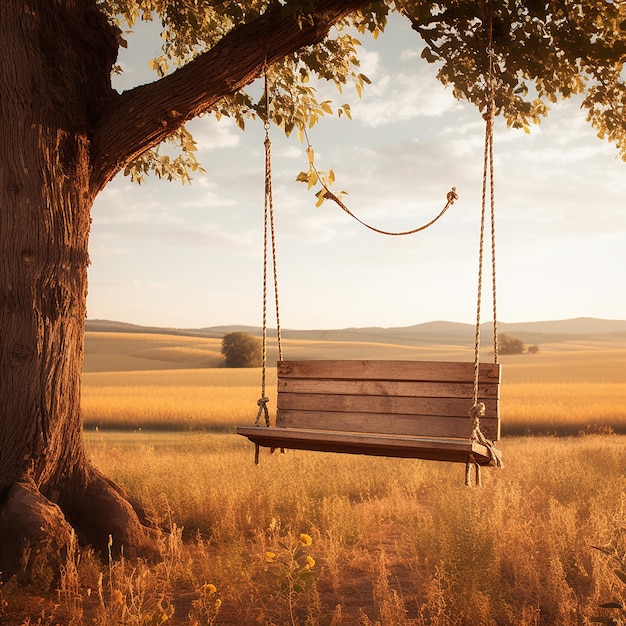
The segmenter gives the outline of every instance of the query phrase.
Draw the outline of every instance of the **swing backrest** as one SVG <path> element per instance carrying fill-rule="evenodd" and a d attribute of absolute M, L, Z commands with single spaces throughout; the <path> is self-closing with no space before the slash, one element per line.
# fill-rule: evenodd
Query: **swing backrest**
<path fill-rule="evenodd" d="M 467 362 L 357 360 L 303 360 L 299 361 L 282 361 L 277 364 L 278 378 L 278 392 L 276 426 L 279 427 L 439 438 L 468 438 L 471 434 L 469 411 L 473 404 L 474 364 Z M 482 362 L 479 366 L 479 400 L 485 404 L 486 413 L 480 420 L 480 429 L 487 439 L 494 441 L 500 438 L 499 399 L 500 365 Z"/>

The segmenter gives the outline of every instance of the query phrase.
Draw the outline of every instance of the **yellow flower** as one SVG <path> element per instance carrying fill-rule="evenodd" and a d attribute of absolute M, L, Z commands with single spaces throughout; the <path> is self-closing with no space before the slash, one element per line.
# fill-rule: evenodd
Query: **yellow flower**
<path fill-rule="evenodd" d="M 268 551 L 267 553 L 266 551 L 266 559 L 267 561 L 271 561 L 275 559 L 276 558 L 276 554 L 272 552 Z"/>
<path fill-rule="evenodd" d="M 212 594 L 216 593 L 217 589 L 216 586 L 210 583 L 206 583 L 208 584 L 203 585 L 202 590 L 203 591 L 208 594 Z"/>
<path fill-rule="evenodd" d="M 302 546 L 310 546 L 312 543 L 312 538 L 307 534 L 304 533 L 300 534 L 299 540 Z"/>
<path fill-rule="evenodd" d="M 314 567 L 315 565 L 315 561 L 312 556 L 307 556 L 306 561 L 307 567 L 310 569 Z"/>

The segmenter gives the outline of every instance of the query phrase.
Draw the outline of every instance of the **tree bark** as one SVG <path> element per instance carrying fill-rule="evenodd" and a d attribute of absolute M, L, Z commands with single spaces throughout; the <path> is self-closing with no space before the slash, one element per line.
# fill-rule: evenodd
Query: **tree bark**
<path fill-rule="evenodd" d="M 110 74 L 118 52 L 114 32 L 93 0 L 0 0 L 0 571 L 5 578 L 17 570 L 25 548 L 57 553 L 74 530 L 82 541 L 105 551 L 111 534 L 114 546 L 129 556 L 152 552 L 150 536 L 122 490 L 99 473 L 88 461 L 83 441 L 80 401 L 86 307 L 90 211 L 97 193 L 131 159 L 163 140 L 183 123 L 254 79 L 264 65 L 322 38 L 334 22 L 367 2 L 328 0 L 316 2 L 316 22 L 300 30 L 294 18 L 284 18 L 276 6 L 257 21 L 234 30 L 211 51 L 166 78 L 119 95 L 111 89 Z"/>

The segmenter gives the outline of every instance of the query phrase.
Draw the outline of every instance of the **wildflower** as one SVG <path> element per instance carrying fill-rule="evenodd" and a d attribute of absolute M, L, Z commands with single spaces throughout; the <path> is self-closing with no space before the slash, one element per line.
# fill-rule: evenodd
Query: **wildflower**
<path fill-rule="evenodd" d="M 273 561 L 276 557 L 277 555 L 273 552 L 268 551 L 267 553 L 266 551 L 266 560 L 269 561 Z"/>
<path fill-rule="evenodd" d="M 315 561 L 312 556 L 307 556 L 306 559 L 306 565 L 309 570 L 315 566 Z"/>
<path fill-rule="evenodd" d="M 123 596 L 120 590 L 116 589 L 114 589 L 111 594 L 111 599 L 113 603 L 117 603 L 121 604 L 123 600 Z"/>
<path fill-rule="evenodd" d="M 300 534 L 299 540 L 302 546 L 310 546 L 312 543 L 312 538 L 307 534 L 304 533 Z"/>
<path fill-rule="evenodd" d="M 203 584 L 202 591 L 210 595 L 216 593 L 217 589 L 216 586 L 210 583 L 208 583 L 204 585 Z"/>
<path fill-rule="evenodd" d="M 214 605 L 216 612 L 221 607 L 222 601 L 221 599 L 216 599 Z"/>

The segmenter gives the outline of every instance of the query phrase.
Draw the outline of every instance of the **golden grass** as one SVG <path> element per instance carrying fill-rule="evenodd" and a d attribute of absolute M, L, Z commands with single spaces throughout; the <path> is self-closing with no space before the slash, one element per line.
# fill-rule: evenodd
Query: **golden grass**
<path fill-rule="evenodd" d="M 86 428 L 123 429 L 127 430 L 142 429 L 186 430 L 193 429 L 227 430 L 239 423 L 252 423 L 256 416 L 257 401 L 260 396 L 260 369 L 224 369 L 155 371 L 110 372 L 86 373 L 83 377 L 82 409 Z M 274 393 L 276 384 L 275 369 L 268 374 L 268 383 Z"/>
<path fill-rule="evenodd" d="M 622 434 L 626 433 L 626 383 L 529 383 L 504 385 L 502 391 L 502 409 L 501 414 L 504 434 L 551 434 L 568 435 L 589 432 L 614 432 Z"/>
<path fill-rule="evenodd" d="M 263 454 L 260 466 L 254 466 L 252 444 L 233 435 L 95 433 L 86 437 L 97 466 L 140 498 L 155 521 L 184 528 L 186 537 L 196 538 L 177 563 L 179 583 L 197 587 L 205 583 L 215 584 L 221 603 L 222 624 L 277 624 L 374 625 L 471 624 L 526 625 L 581 624 L 600 611 L 597 607 L 616 593 L 611 565 L 592 545 L 607 545 L 617 537 L 625 517 L 624 474 L 626 439 L 618 436 L 594 436 L 574 438 L 507 439 L 502 444 L 507 465 L 501 470 L 484 470 L 484 488 L 471 490 L 463 486 L 463 466 L 420 461 L 299 452 Z M 295 598 L 297 622 L 289 622 L 288 602 L 265 558 L 266 552 L 280 553 L 279 542 L 291 546 L 301 532 L 313 536 L 314 584 Z"/>
<path fill-rule="evenodd" d="M 162 334 L 109 332 L 88 332 L 85 336 L 85 353 L 84 372 L 180 369 L 207 367 L 217 367 L 224 361 L 221 352 L 221 340 L 216 338 L 192 337 Z"/>
<path fill-rule="evenodd" d="M 532 355 L 503 357 L 503 382 L 501 390 L 502 433 L 512 435 L 540 433 L 568 435 L 583 432 L 607 432 L 626 433 L 626 350 L 611 350 L 588 347 L 584 350 L 568 347 Z M 84 373 L 83 410 L 86 428 L 159 429 L 174 430 L 197 429 L 228 430 L 239 424 L 251 424 L 256 416 L 261 377 L 260 369 L 235 370 L 211 368 Z M 276 369 L 269 368 L 267 393 L 271 399 L 270 408 L 275 406 Z"/>

